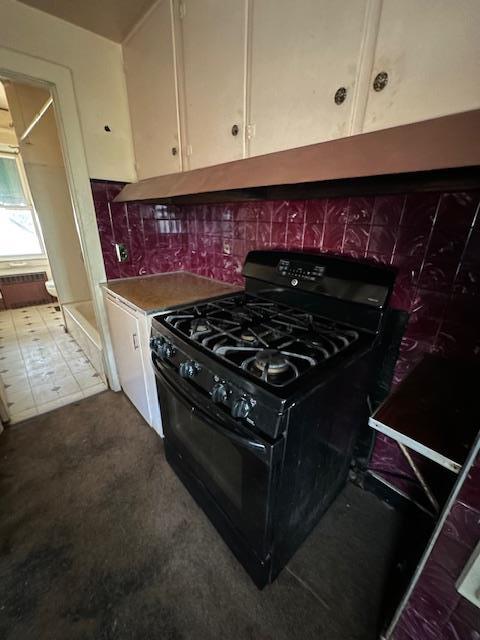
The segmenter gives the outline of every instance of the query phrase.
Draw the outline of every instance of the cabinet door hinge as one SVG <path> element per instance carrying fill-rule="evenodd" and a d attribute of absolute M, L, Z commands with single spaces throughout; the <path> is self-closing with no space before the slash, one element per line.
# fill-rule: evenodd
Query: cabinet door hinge
<path fill-rule="evenodd" d="M 249 141 L 250 140 L 255 137 L 256 129 L 256 125 L 254 124 L 248 124 L 246 128 L 246 137 Z"/>
<path fill-rule="evenodd" d="M 188 157 L 190 157 L 192 154 L 193 153 L 192 146 L 188 144 L 185 148 L 185 155 Z"/>
<path fill-rule="evenodd" d="M 183 20 L 186 14 L 186 5 L 184 1 L 180 1 L 178 7 L 179 18 Z"/>

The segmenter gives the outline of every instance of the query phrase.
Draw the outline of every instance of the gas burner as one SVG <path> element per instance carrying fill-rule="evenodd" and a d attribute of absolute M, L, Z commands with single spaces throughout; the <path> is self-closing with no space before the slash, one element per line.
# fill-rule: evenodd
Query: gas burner
<path fill-rule="evenodd" d="M 203 318 L 199 318 L 191 321 L 191 325 L 189 329 L 189 335 L 192 339 L 197 340 L 206 336 L 211 333 L 211 329 L 209 326 L 207 321 Z"/>
<path fill-rule="evenodd" d="M 300 373 L 299 367 L 291 361 L 275 350 L 260 350 L 256 355 L 251 355 L 243 360 L 240 367 L 256 378 L 260 379 L 275 387 L 282 387 L 299 377 Z"/>
<path fill-rule="evenodd" d="M 167 315 L 166 323 L 205 349 L 258 379 L 277 387 L 285 386 L 314 367 L 318 366 L 350 347 L 359 337 L 358 331 L 324 318 L 274 302 L 266 301 L 252 296 L 239 294 L 210 302 L 201 303 Z"/>
<path fill-rule="evenodd" d="M 273 349 L 264 349 L 256 354 L 253 365 L 262 372 L 265 372 L 270 375 L 277 375 L 283 373 L 289 369 L 289 362 L 281 352 Z"/>
<path fill-rule="evenodd" d="M 249 344 L 255 345 L 258 341 L 256 337 L 252 333 L 247 330 L 248 331 L 242 331 L 241 335 L 240 333 L 240 338 L 244 343 Z"/>
<path fill-rule="evenodd" d="M 192 323 L 192 330 L 196 333 L 203 333 L 210 330 L 210 329 L 207 323 L 204 319 L 200 319 L 197 321 Z"/>

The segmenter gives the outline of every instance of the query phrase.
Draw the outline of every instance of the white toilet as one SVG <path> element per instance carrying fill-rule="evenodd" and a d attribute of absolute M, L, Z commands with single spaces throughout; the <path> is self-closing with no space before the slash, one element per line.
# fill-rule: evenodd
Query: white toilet
<path fill-rule="evenodd" d="M 52 280 L 47 280 L 45 283 L 45 287 L 48 293 L 53 297 L 58 298 L 57 292 L 54 281 Z"/>

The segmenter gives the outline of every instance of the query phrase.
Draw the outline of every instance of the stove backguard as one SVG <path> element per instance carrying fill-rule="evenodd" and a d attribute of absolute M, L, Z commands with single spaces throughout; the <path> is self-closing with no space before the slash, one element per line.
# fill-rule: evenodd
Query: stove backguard
<path fill-rule="evenodd" d="M 395 273 L 393 269 L 345 258 L 336 257 L 331 255 L 282 251 L 253 251 L 248 254 L 244 264 L 243 273 L 246 279 L 246 291 L 255 295 L 323 316 L 373 332 L 378 332 L 384 309 L 387 305 L 393 288 Z"/>

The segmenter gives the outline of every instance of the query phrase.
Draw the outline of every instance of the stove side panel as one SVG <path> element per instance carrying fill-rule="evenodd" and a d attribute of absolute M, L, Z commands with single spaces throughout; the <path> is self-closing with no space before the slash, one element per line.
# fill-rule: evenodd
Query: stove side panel
<path fill-rule="evenodd" d="M 274 544 L 272 566 L 273 578 L 278 574 L 318 522 L 343 487 L 347 478 L 356 439 L 368 420 L 367 392 L 370 383 L 372 354 L 370 353 L 339 371 L 339 375 L 317 392 L 309 395 L 290 410 L 283 471 L 275 508 L 274 525 Z"/>

